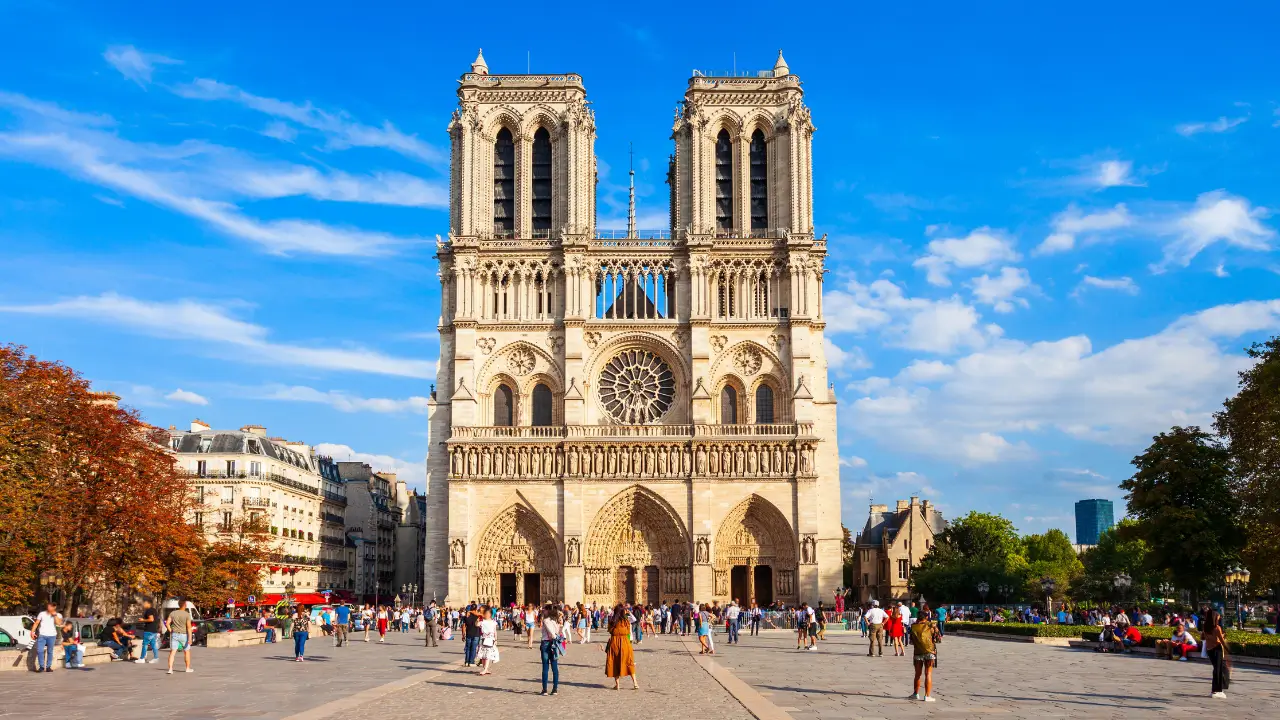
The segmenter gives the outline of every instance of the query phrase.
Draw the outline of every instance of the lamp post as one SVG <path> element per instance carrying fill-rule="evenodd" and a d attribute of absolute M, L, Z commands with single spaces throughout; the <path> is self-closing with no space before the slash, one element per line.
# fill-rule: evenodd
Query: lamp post
<path fill-rule="evenodd" d="M 982 581 L 977 584 L 977 589 L 982 599 L 983 604 L 986 605 L 985 599 L 990 587 L 986 581 Z"/>
<path fill-rule="evenodd" d="M 1125 592 L 1132 582 L 1132 578 L 1126 573 L 1120 573 L 1113 578 L 1113 584 L 1119 594 L 1119 598 L 1122 605 L 1124 600 Z"/>
<path fill-rule="evenodd" d="M 1175 592 L 1176 588 L 1170 583 L 1166 581 L 1161 583 L 1158 587 L 1164 604 L 1168 604 L 1170 596 Z"/>
<path fill-rule="evenodd" d="M 1008 602 L 1013 590 L 1013 588 L 1008 585 L 1002 585 L 998 587 L 998 591 L 1003 601 L 1007 603 Z"/>
<path fill-rule="evenodd" d="M 1051 577 L 1045 576 L 1040 579 L 1041 586 L 1046 596 L 1046 616 L 1052 615 L 1052 595 L 1056 587 L 1056 581 Z"/>
<path fill-rule="evenodd" d="M 1243 620 L 1241 612 L 1244 591 L 1248 584 L 1250 576 L 1250 570 L 1237 564 L 1229 568 L 1225 576 L 1226 599 L 1229 605 L 1232 595 L 1234 595 L 1234 611 L 1237 627 L 1243 629 Z"/>

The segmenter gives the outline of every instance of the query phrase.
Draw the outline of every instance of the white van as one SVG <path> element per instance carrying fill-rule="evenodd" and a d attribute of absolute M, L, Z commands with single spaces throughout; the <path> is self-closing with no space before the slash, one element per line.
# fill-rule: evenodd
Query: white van
<path fill-rule="evenodd" d="M 0 629 L 21 648 L 27 648 L 32 642 L 32 631 L 34 627 L 34 621 L 31 617 L 20 615 L 0 616 Z"/>

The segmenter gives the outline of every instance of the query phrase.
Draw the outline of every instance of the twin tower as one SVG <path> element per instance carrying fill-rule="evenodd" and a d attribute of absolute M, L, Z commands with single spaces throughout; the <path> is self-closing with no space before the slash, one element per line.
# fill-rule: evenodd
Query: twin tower
<path fill-rule="evenodd" d="M 827 382 L 822 301 L 826 242 L 812 231 L 812 123 L 799 82 L 780 55 L 772 70 L 721 75 L 694 72 L 675 118 L 670 168 L 670 231 L 640 238 L 632 222 L 626 235 L 596 232 L 595 122 L 580 75 L 496 75 L 479 55 L 459 83 L 459 106 L 451 120 L 450 234 L 438 247 L 442 296 L 438 390 L 430 401 L 425 579 L 428 595 L 449 603 L 656 602 L 684 599 L 769 603 L 827 599 L 841 582 L 841 535 L 835 400 Z"/>

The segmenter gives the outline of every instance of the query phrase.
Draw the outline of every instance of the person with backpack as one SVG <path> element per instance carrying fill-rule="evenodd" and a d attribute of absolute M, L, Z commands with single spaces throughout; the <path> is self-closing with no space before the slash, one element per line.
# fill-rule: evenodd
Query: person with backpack
<path fill-rule="evenodd" d="M 914 676 L 913 692 L 907 699 L 927 702 L 935 702 L 932 695 L 933 683 L 933 671 L 937 663 L 937 644 L 941 639 L 932 614 L 926 602 L 919 608 L 917 621 L 911 624 L 910 631 L 912 637 Z M 922 674 L 924 678 L 924 696 L 920 694 Z"/>
<path fill-rule="evenodd" d="M 434 647 L 438 645 L 437 641 L 438 623 L 440 612 L 434 600 L 424 614 L 426 618 L 426 622 L 425 631 L 426 635 L 425 646 L 430 647 Z"/>

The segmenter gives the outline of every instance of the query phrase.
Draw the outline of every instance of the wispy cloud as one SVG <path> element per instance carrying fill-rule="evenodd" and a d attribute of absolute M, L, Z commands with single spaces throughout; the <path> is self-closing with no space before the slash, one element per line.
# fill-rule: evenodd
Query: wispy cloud
<path fill-rule="evenodd" d="M 1135 186 L 1140 187 L 1146 184 L 1134 176 L 1132 161 L 1106 160 L 1097 164 L 1092 170 L 1091 180 L 1094 186 L 1099 189 L 1104 189 L 1112 187 Z"/>
<path fill-rule="evenodd" d="M 211 101 L 230 101 L 277 119 L 310 129 L 323 135 L 328 149 L 339 150 L 355 147 L 380 148 L 389 150 L 413 159 L 438 166 L 447 164 L 447 155 L 443 150 L 423 141 L 415 135 L 403 133 L 388 120 L 379 126 L 363 124 L 343 111 L 326 111 L 315 107 L 309 102 L 301 105 L 284 100 L 253 94 L 236 86 L 205 78 L 200 78 L 191 82 L 173 86 L 172 91 L 183 98 Z M 286 133 L 287 124 L 275 125 L 274 136 L 278 137 Z"/>
<path fill-rule="evenodd" d="M 1186 266 L 1203 250 L 1218 243 L 1254 251 L 1268 251 L 1277 232 L 1260 221 L 1270 216 L 1270 211 L 1263 207 L 1253 207 L 1246 198 L 1231 195 L 1222 189 L 1201 194 L 1192 208 L 1164 225 L 1172 238 L 1165 246 L 1164 260 L 1152 269 L 1161 270 L 1170 265 Z"/>
<path fill-rule="evenodd" d="M 1115 278 L 1102 278 L 1094 276 L 1086 275 L 1071 294 L 1072 297 L 1079 297 L 1085 289 L 1092 288 L 1116 291 L 1132 295 L 1138 294 L 1139 288 L 1132 278 L 1127 276 Z"/>
<path fill-rule="evenodd" d="M 161 55 L 143 52 L 131 45 L 116 45 L 108 48 L 104 53 L 103 58 L 125 77 L 143 87 L 150 83 L 156 64 L 180 64 L 180 61 Z"/>
<path fill-rule="evenodd" d="M 1074 248 L 1078 237 L 1083 236 L 1087 239 L 1102 236 L 1109 232 L 1128 227 L 1135 222 L 1125 205 L 1121 203 L 1108 210 L 1085 213 L 1073 204 L 1053 219 L 1051 234 L 1033 251 L 1033 255 L 1044 255 L 1068 251 Z"/>
<path fill-rule="evenodd" d="M 990 267 L 1002 262 L 1018 261 L 1020 257 L 1014 247 L 1014 242 L 1001 231 L 983 226 L 963 237 L 945 237 L 932 240 L 928 243 L 926 255 L 916 260 L 912 265 L 926 270 L 928 283 L 939 286 L 951 285 L 947 274 L 954 269 L 970 269 Z"/>
<path fill-rule="evenodd" d="M 103 114 L 78 112 L 65 109 L 54 103 L 31 98 L 22 94 L 0 90 L 0 107 L 5 107 L 15 112 L 28 116 L 40 117 L 64 124 L 94 127 L 109 127 L 116 125 L 116 120 L 109 115 Z"/>
<path fill-rule="evenodd" d="M 991 305 L 997 313 L 1008 313 L 1013 311 L 1015 306 L 1028 307 L 1029 303 L 1025 298 L 1017 296 L 1021 291 L 1033 287 L 1027 269 L 1005 266 L 998 275 L 990 276 L 984 273 L 970 282 L 975 301 L 980 304 Z"/>
<path fill-rule="evenodd" d="M 331 457 L 336 461 L 353 461 L 366 463 L 376 472 L 395 472 L 398 480 L 403 480 L 411 487 L 424 488 L 426 480 L 426 461 L 420 462 L 407 461 L 391 455 L 360 452 L 345 444 L 333 443 L 320 443 L 314 446 L 317 453 Z"/>
<path fill-rule="evenodd" d="M 402 413 L 426 414 L 428 407 L 428 398 L 420 396 L 412 396 L 402 399 L 376 398 L 365 398 L 342 391 L 322 391 L 306 386 L 280 386 L 266 387 L 255 396 L 259 399 L 324 404 L 344 412 L 368 412 L 397 414 Z"/>
<path fill-rule="evenodd" d="M 1175 129 L 1178 134 L 1188 137 L 1202 133 L 1221 133 L 1226 132 L 1248 121 L 1249 115 L 1233 118 L 1222 116 L 1215 120 L 1204 122 L 1190 122 L 1177 125 Z"/>
<path fill-rule="evenodd" d="M 196 342 L 193 348 L 196 352 L 216 347 L 219 357 L 229 357 L 255 363 L 431 379 L 435 374 L 434 362 L 390 356 L 370 349 L 296 345 L 270 341 L 268 328 L 235 318 L 223 307 L 191 300 L 164 302 L 146 301 L 111 293 L 97 296 L 79 296 L 50 303 L 0 306 L 0 312 L 71 318 L 79 320 L 113 324 L 144 335 Z M 236 352 L 225 352 L 234 346 Z"/>

